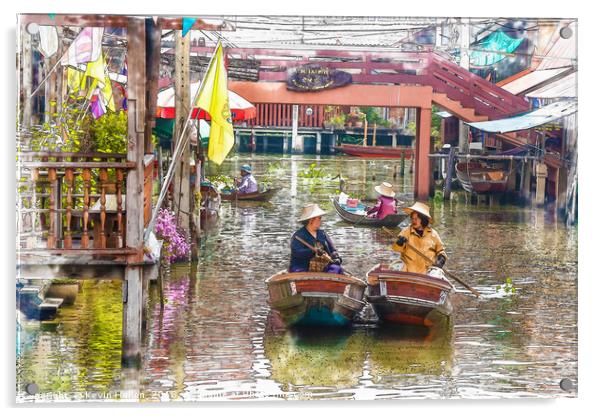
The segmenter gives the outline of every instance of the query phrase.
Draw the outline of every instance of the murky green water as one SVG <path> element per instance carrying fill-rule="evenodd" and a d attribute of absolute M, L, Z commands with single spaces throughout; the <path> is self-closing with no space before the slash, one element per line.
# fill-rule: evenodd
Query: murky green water
<path fill-rule="evenodd" d="M 34 380 L 41 389 L 37 400 L 104 399 L 179 400 L 356 398 L 360 399 L 420 398 L 539 397 L 576 396 L 559 388 L 561 378 L 577 379 L 577 229 L 567 229 L 549 213 L 540 210 L 467 204 L 462 197 L 434 208 L 436 226 L 451 256 L 447 267 L 464 278 L 485 295 L 477 300 L 460 286 L 454 300 L 455 316 L 453 328 L 428 331 L 381 327 L 375 323 L 357 324 L 344 331 L 293 331 L 280 327 L 268 307 L 264 279 L 287 266 L 289 239 L 302 205 L 312 200 L 327 208 L 329 196 L 338 188 L 338 181 L 315 185 L 296 176 L 315 161 L 301 158 L 286 158 L 278 182 L 284 187 L 270 203 L 223 203 L 218 221 L 209 224 L 201 246 L 199 264 L 174 266 L 165 287 L 166 307 L 161 311 L 154 286 L 150 297 L 148 327 L 141 371 L 120 369 L 121 331 L 121 294 L 119 282 L 88 282 L 74 307 L 62 308 L 57 319 L 50 323 L 22 322 L 18 381 L 21 386 Z M 347 225 L 331 210 L 322 223 L 337 245 L 347 270 L 362 276 L 374 264 L 396 258 L 388 248 L 389 238 L 378 230 Z M 392 178 L 398 164 L 392 160 L 375 162 L 346 158 L 323 158 L 318 164 L 333 175 L 344 174 L 349 191 L 374 198 L 373 187 L 384 180 L 393 182 L 403 201 L 411 202 L 413 176 Z M 274 158 L 257 157 L 251 161 L 260 181 Z M 234 174 L 246 158 L 226 163 L 221 171 Z M 510 278 L 517 292 L 512 294 L 497 288 Z M 19 400 L 32 400 L 21 391 Z"/>

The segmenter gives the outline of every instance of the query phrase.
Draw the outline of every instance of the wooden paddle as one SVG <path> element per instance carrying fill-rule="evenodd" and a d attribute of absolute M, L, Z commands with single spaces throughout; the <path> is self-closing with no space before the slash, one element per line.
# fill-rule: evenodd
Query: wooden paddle
<path fill-rule="evenodd" d="M 471 287 L 461 279 L 446 269 L 442 267 L 439 268 L 444 271 L 443 272 L 451 277 L 471 292 L 478 298 L 481 294 L 476 290 Z M 420 251 L 408 242 L 404 243 L 417 254 L 423 258 L 426 262 L 432 266 L 434 265 L 434 262 Z M 397 238 L 397 235 L 385 227 L 382 227 L 387 233 Z"/>

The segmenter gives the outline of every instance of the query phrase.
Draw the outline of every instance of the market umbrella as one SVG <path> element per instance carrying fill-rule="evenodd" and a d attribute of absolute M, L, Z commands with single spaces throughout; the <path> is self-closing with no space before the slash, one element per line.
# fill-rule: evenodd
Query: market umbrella
<path fill-rule="evenodd" d="M 256 108 L 248 101 L 232 91 L 228 91 L 230 107 L 233 121 L 249 120 L 256 117 Z M 157 108 L 156 117 L 167 119 L 171 119 L 175 118 L 175 87 L 170 87 L 159 92 L 157 102 Z M 194 108 L 191 119 L 196 119 L 211 120 L 210 116 L 204 109 Z M 199 86 L 199 82 L 190 84 L 190 96 L 192 102 Z"/>

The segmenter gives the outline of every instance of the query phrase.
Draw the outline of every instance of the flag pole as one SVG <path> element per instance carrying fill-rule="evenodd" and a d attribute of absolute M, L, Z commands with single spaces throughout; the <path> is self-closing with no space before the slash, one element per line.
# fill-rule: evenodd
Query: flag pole
<path fill-rule="evenodd" d="M 188 136 L 185 137 L 185 133 L 188 127 L 190 119 L 194 110 L 196 102 L 201 91 L 206 83 L 208 73 L 215 62 L 214 60 L 217 50 L 222 42 L 218 42 L 210 63 L 196 92 L 185 124 L 176 145 L 173 157 L 163 182 L 163 186 L 161 190 L 156 204 L 153 210 L 150 222 L 145 230 L 144 237 L 144 241 L 147 242 L 151 232 L 154 228 L 158 214 L 160 208 L 164 199 L 174 174 L 176 163 L 180 158 L 183 152 L 185 144 L 188 142 Z"/>

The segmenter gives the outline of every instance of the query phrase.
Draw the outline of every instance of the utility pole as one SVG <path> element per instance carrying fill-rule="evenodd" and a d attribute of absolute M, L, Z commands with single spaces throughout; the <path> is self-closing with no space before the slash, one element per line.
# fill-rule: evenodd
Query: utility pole
<path fill-rule="evenodd" d="M 189 59 L 190 55 L 190 36 L 182 37 L 182 30 L 175 30 L 175 74 L 174 78 L 175 84 L 175 120 L 173 137 L 175 141 L 180 137 L 188 122 L 188 116 L 190 108 L 190 81 L 189 77 L 190 71 Z M 173 198 L 178 226 L 185 231 L 186 237 L 190 236 L 190 229 L 189 225 L 191 212 L 190 199 L 190 143 L 184 147 L 180 161 L 175 161 L 176 165 L 175 177 L 173 184 Z M 178 143 L 174 143 L 174 148 L 177 144 Z"/>
<path fill-rule="evenodd" d="M 460 66 L 468 71 L 470 67 L 470 58 L 469 54 L 470 42 L 470 18 L 460 18 L 460 34 L 459 38 L 460 58 Z M 468 141 L 469 127 L 461 120 L 459 120 L 459 153 L 468 153 Z"/>

